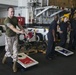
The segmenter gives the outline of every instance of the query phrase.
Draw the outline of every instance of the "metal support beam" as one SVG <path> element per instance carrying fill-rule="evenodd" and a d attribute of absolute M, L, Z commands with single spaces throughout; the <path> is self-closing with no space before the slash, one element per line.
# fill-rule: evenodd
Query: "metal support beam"
<path fill-rule="evenodd" d="M 56 12 L 49 16 L 52 17 L 63 11 L 64 10 L 60 10 Z"/>
<path fill-rule="evenodd" d="M 42 11 L 37 14 L 36 13 L 36 17 L 40 16 L 41 14 L 51 8 L 59 8 L 56 6 L 46 6 L 48 7 L 43 7 L 37 8 L 34 10 L 44 9 Z"/>

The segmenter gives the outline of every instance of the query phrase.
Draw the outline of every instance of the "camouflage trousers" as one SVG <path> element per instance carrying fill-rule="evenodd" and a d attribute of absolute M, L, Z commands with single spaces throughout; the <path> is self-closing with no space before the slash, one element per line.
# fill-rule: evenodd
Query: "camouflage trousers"
<path fill-rule="evenodd" d="M 14 61 L 17 61 L 18 55 L 18 51 L 17 46 L 18 48 L 17 44 L 18 46 L 18 40 L 17 36 L 9 37 L 6 35 L 5 36 L 5 52 L 6 50 L 5 56 L 8 57 L 12 57 L 14 63 Z"/>

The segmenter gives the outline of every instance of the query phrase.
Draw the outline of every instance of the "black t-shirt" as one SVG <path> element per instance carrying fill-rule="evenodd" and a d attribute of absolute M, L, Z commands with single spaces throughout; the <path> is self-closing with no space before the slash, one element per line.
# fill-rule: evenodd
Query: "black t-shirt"
<path fill-rule="evenodd" d="M 75 11 L 75 8 L 71 8 L 71 14 L 73 15 Z"/>
<path fill-rule="evenodd" d="M 57 29 L 57 21 L 54 20 L 51 24 L 50 23 L 49 30 L 50 34 L 52 31 L 53 30 L 55 30 L 56 33 Z"/>
<path fill-rule="evenodd" d="M 50 24 L 49 28 L 48 37 L 49 41 L 52 41 L 50 42 L 54 41 L 54 37 L 53 36 L 52 30 L 55 30 L 55 37 L 56 35 L 57 25 L 57 21 L 55 20 Z"/>
<path fill-rule="evenodd" d="M 74 19 L 72 19 L 71 22 L 71 28 L 74 30 L 72 31 L 76 31 L 76 20 Z"/>
<path fill-rule="evenodd" d="M 67 24 L 67 22 L 63 22 L 63 20 L 60 24 L 60 28 L 62 32 L 63 30 L 63 33 L 67 33 L 68 22 Z"/>

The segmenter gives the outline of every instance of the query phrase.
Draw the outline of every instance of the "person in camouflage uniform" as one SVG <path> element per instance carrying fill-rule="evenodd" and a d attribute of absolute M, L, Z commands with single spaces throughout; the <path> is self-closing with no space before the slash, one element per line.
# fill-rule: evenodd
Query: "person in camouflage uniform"
<path fill-rule="evenodd" d="M 17 33 L 20 34 L 18 33 L 24 34 L 25 32 L 22 26 L 19 24 L 17 19 L 14 15 L 14 9 L 11 5 L 10 8 L 9 6 L 7 12 L 8 10 L 8 17 L 4 20 L 5 28 L 6 26 L 5 40 L 5 50 L 6 52 L 3 58 L 2 63 L 4 64 L 6 60 L 7 57 L 12 57 L 13 61 L 13 72 L 16 72 L 17 70 L 16 61 L 17 63 L 18 55 L 18 51 L 17 47 L 18 43 Z M 17 25 L 20 29 L 20 30 L 16 28 Z"/>

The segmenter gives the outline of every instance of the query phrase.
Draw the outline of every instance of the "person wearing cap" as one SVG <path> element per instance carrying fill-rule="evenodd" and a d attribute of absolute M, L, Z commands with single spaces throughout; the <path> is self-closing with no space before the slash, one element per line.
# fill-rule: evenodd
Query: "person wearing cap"
<path fill-rule="evenodd" d="M 58 45 L 65 48 L 66 44 L 67 36 L 67 29 L 69 24 L 68 23 L 68 19 L 69 21 L 68 17 L 65 16 L 63 19 L 63 21 L 61 21 L 59 25 L 60 29 L 59 33 L 60 37 L 60 41 Z"/>

